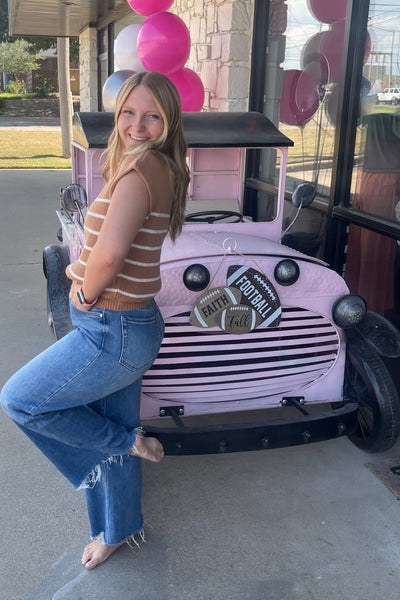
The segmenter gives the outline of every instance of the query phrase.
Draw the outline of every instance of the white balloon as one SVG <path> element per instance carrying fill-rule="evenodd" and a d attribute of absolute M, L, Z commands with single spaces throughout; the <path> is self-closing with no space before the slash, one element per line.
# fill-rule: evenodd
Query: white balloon
<path fill-rule="evenodd" d="M 137 53 L 137 39 L 141 24 L 131 24 L 120 31 L 114 42 L 114 58 L 116 63 L 120 69 L 131 69 L 137 72 L 146 70 L 143 65 Z"/>
<path fill-rule="evenodd" d="M 105 111 L 110 112 L 115 112 L 116 104 L 116 99 L 119 91 L 123 84 L 129 77 L 136 72 L 132 70 L 119 70 L 110 75 L 103 85 L 102 95 L 103 107 Z"/>

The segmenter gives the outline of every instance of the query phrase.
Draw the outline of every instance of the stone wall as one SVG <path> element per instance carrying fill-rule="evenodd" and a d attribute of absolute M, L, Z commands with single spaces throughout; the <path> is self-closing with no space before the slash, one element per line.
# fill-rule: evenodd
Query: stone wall
<path fill-rule="evenodd" d="M 191 40 L 191 51 L 186 66 L 197 72 L 201 79 L 205 88 L 205 96 L 204 111 L 246 111 L 248 107 L 252 32 L 253 26 L 254 0 L 175 0 L 170 11 L 181 17 L 189 29 Z M 97 91 L 97 30 L 90 26 L 80 34 L 80 105 L 82 111 L 97 111 L 98 96 Z"/>
<path fill-rule="evenodd" d="M 252 31 L 253 25 L 254 0 L 176 0 L 170 10 L 182 18 L 190 31 L 191 41 L 191 51 L 189 59 L 186 65 L 197 72 L 201 79 L 205 88 L 205 96 L 204 111 L 244 111 L 248 109 L 248 104 Z"/>

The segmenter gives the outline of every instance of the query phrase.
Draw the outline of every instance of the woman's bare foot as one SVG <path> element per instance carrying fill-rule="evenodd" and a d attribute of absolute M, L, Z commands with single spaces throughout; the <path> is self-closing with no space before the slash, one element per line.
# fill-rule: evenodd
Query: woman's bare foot
<path fill-rule="evenodd" d="M 116 550 L 121 547 L 122 544 L 118 545 L 108 545 L 103 543 L 101 539 L 94 541 L 86 546 L 83 552 L 82 559 L 82 563 L 86 569 L 90 570 L 95 568 L 99 564 L 103 562 Z"/>
<path fill-rule="evenodd" d="M 153 462 L 160 462 L 164 455 L 164 450 L 162 445 L 157 438 L 151 437 L 144 437 L 141 431 L 137 431 L 136 440 L 134 445 L 128 453 L 130 455 L 140 457 L 149 460 Z"/>

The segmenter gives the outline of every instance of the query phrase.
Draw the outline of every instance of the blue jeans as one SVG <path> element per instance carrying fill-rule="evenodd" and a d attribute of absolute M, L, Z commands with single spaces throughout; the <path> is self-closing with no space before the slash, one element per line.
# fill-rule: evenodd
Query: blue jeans
<path fill-rule="evenodd" d="M 143 525 L 141 510 L 141 459 L 127 454 L 136 440 L 136 430 L 140 425 L 140 401 L 142 376 L 150 367 L 157 356 L 164 332 L 164 322 L 156 304 L 153 299 L 146 307 L 132 311 L 105 310 L 95 306 L 88 312 L 78 310 L 70 302 L 71 318 L 75 329 L 36 357 L 16 373 L 5 385 L 1 393 L 1 404 L 7 414 L 72 484 L 74 488 L 84 487 L 92 537 L 103 536 L 105 543 L 114 545 L 141 530 Z"/>

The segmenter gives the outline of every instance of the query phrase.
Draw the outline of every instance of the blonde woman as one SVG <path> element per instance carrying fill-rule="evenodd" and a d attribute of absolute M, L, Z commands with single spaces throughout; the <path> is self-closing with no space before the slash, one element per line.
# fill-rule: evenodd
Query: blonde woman
<path fill-rule="evenodd" d="M 159 462 L 163 456 L 163 447 L 156 438 L 145 437 L 140 426 L 140 398 L 142 377 L 157 356 L 164 332 L 164 323 L 154 298 L 160 288 L 160 255 L 163 241 L 168 232 L 173 241 L 181 232 L 189 175 L 186 163 L 186 144 L 182 127 L 180 99 L 177 90 L 167 77 L 155 72 L 136 73 L 126 81 L 118 94 L 114 129 L 109 139 L 104 188 L 89 209 L 85 221 L 85 244 L 78 261 L 68 266 L 67 275 L 72 280 L 70 294 L 71 316 L 74 330 L 27 364 L 6 383 L 1 394 L 2 408 L 75 487 L 85 490 L 92 542 L 83 550 L 82 563 L 88 569 L 93 569 L 126 541 L 144 538 L 141 504 L 141 458 Z"/>

